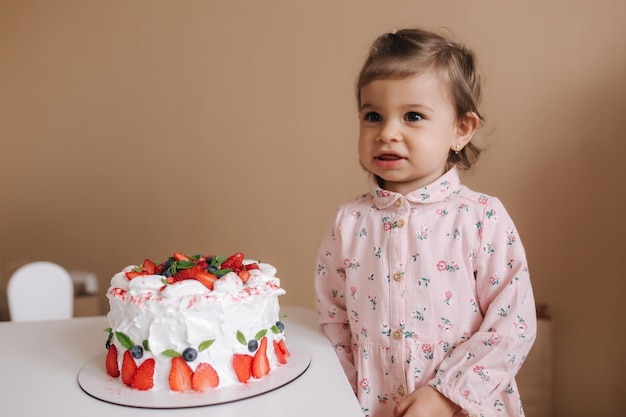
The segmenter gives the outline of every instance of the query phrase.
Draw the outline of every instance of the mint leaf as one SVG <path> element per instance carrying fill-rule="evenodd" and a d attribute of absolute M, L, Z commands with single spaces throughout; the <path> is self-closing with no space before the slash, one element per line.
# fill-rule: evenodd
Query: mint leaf
<path fill-rule="evenodd" d="M 142 344 L 144 349 L 144 350 L 149 352 L 150 351 L 149 344 L 148 340 L 146 340 L 148 339 L 144 340 Z"/>
<path fill-rule="evenodd" d="M 237 340 L 242 344 L 246 346 L 247 346 L 247 341 L 244 335 L 241 331 L 238 330 L 237 333 Z"/>
<path fill-rule="evenodd" d="M 260 331 L 255 335 L 255 338 L 257 341 L 264 337 L 267 333 L 267 331 L 268 330 L 264 329 Z"/>
<path fill-rule="evenodd" d="M 198 351 L 201 352 L 207 349 L 212 345 L 215 340 L 216 339 L 210 339 L 212 340 L 208 340 L 201 342 L 198 348 Z"/>
<path fill-rule="evenodd" d="M 216 256 L 213 260 L 211 264 L 211 265 L 216 266 L 220 265 L 229 258 L 227 257 L 229 256 Z"/>
<path fill-rule="evenodd" d="M 191 260 L 187 261 L 188 260 L 181 260 L 176 262 L 176 268 L 177 270 L 188 269 L 196 265 L 196 263 Z"/>
<path fill-rule="evenodd" d="M 131 349 L 134 345 L 134 344 L 131 338 L 125 334 L 121 332 L 115 332 L 115 334 L 117 338 L 124 348 L 129 349 Z"/>
<path fill-rule="evenodd" d="M 182 356 L 181 354 L 172 349 L 168 349 L 164 351 L 163 350 L 162 355 L 163 355 L 170 358 L 173 358 Z"/>
<path fill-rule="evenodd" d="M 228 273 L 233 271 L 233 269 L 229 268 L 225 269 L 221 269 L 215 272 L 215 275 L 219 278 L 227 274 Z"/>

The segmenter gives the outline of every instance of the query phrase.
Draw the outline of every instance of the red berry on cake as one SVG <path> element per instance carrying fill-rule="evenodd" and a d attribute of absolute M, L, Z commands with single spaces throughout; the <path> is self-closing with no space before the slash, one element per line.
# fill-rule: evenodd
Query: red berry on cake
<path fill-rule="evenodd" d="M 153 377 L 154 375 L 155 363 L 154 359 L 150 358 L 144 361 L 137 369 L 132 379 L 130 386 L 135 389 L 142 390 L 148 390 L 152 388 L 154 384 Z"/>
<path fill-rule="evenodd" d="M 132 270 L 127 272 L 126 272 L 125 276 L 126 274 L 127 279 L 131 280 L 137 277 L 142 275 L 142 273 L 138 271 Z"/>
<path fill-rule="evenodd" d="M 124 351 L 121 374 L 122 378 L 122 382 L 126 385 L 131 385 L 134 375 L 137 369 L 136 363 L 135 362 L 130 351 L 128 350 Z"/>
<path fill-rule="evenodd" d="M 208 389 L 217 387 L 219 384 L 219 377 L 216 371 L 210 364 L 206 363 L 200 363 L 197 367 L 192 377 L 192 389 L 195 391 L 200 392 L 208 390 Z"/>
<path fill-rule="evenodd" d="M 240 252 L 237 252 L 226 259 L 221 265 L 221 269 L 230 269 L 234 272 L 239 272 L 243 267 L 244 254 Z"/>
<path fill-rule="evenodd" d="M 185 269 L 182 269 L 177 272 L 173 277 L 175 282 L 178 281 L 190 279 L 194 279 L 197 273 L 201 272 L 202 270 L 202 266 L 198 265 Z"/>
<path fill-rule="evenodd" d="M 193 371 L 182 357 L 173 357 L 171 363 L 171 367 L 168 380 L 170 388 L 174 391 L 184 392 L 192 389 L 192 381 Z"/>
<path fill-rule="evenodd" d="M 142 273 L 149 275 L 153 275 L 157 272 L 157 267 L 155 263 L 149 259 L 145 259 L 142 265 Z"/>
<path fill-rule="evenodd" d="M 153 275 L 157 273 L 159 268 L 154 262 L 149 259 L 145 259 L 141 266 L 137 266 L 132 269 L 126 273 L 126 277 L 131 280 L 139 276 L 148 275 Z"/>
<path fill-rule="evenodd" d="M 184 261 L 190 261 L 190 258 L 186 255 L 180 252 L 174 252 L 173 257 L 174 255 L 175 260 L 179 261 L 183 260 Z"/>
<path fill-rule="evenodd" d="M 246 270 L 240 270 L 237 274 L 242 281 L 243 283 L 247 282 L 250 276 L 250 272 Z"/>
<path fill-rule="evenodd" d="M 209 289 L 212 290 L 214 289 L 214 283 L 218 280 L 217 276 L 211 273 L 203 271 L 200 272 L 199 272 L 195 275 L 195 279 Z"/>
<path fill-rule="evenodd" d="M 280 364 L 285 364 L 287 363 L 287 359 L 290 355 L 290 353 L 287 349 L 285 345 L 284 339 L 279 340 L 281 341 L 273 341 L 274 348 L 275 354 L 277 359 Z"/>
<path fill-rule="evenodd" d="M 234 354 L 233 357 L 232 365 L 237 377 L 240 382 L 246 382 L 250 379 L 253 357 L 248 355 L 242 354 Z"/>
<path fill-rule="evenodd" d="M 110 344 L 107 354 L 106 359 L 106 369 L 108 374 L 112 377 L 118 377 L 120 374 L 117 358 L 118 354 L 116 346 L 114 344 Z"/>
<path fill-rule="evenodd" d="M 270 369 L 270 364 L 267 355 L 267 338 L 263 337 L 260 342 L 259 348 L 258 349 L 254 356 L 252 366 L 252 375 L 258 379 L 269 373 Z"/>

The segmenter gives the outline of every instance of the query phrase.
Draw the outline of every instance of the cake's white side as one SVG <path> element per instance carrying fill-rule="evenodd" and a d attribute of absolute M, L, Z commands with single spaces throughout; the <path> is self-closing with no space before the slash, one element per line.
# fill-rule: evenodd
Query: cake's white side
<path fill-rule="evenodd" d="M 235 273 L 230 273 L 216 281 L 214 290 L 210 290 L 196 280 L 187 280 L 164 286 L 161 275 L 147 275 L 128 280 L 125 273 L 134 267 L 129 266 L 112 278 L 107 294 L 110 305 L 108 320 L 112 333 L 120 332 L 129 337 L 134 344 L 141 345 L 147 340 L 149 351 L 144 351 L 142 359 L 135 359 L 137 366 L 150 357 L 155 359 L 154 390 L 169 390 L 168 379 L 172 358 L 162 353 L 168 350 L 180 353 L 190 347 L 198 351 L 197 359 L 187 363 L 194 372 L 199 363 L 208 363 L 217 371 L 220 381 L 218 389 L 239 383 L 232 366 L 232 361 L 234 353 L 254 355 L 237 337 L 238 331 L 248 340 L 254 339 L 258 333 L 264 331 L 268 341 L 267 354 L 271 369 L 279 366 L 273 347 L 273 341 L 284 339 L 284 333 L 276 330 L 276 324 L 279 319 L 279 307 L 278 296 L 284 294 L 274 267 L 268 264 L 259 264 L 260 270 L 250 270 L 250 279 L 244 284 Z M 111 340 L 117 347 L 119 368 L 122 368 L 123 354 L 127 350 L 116 337 Z M 213 339 L 212 345 L 202 352 L 199 348 L 200 344 Z"/>

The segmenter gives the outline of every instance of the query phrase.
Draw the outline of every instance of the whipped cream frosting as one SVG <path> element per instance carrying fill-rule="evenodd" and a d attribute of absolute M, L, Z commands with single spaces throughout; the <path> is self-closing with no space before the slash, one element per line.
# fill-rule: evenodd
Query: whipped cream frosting
<path fill-rule="evenodd" d="M 155 358 L 154 390 L 169 390 L 168 379 L 172 358 L 163 352 L 176 352 L 182 354 L 188 347 L 197 350 L 197 357 L 187 363 L 194 372 L 199 363 L 209 363 L 219 374 L 219 388 L 239 383 L 232 365 L 233 354 L 254 354 L 243 341 L 250 341 L 262 335 L 268 339 L 267 355 L 271 370 L 279 365 L 273 346 L 274 341 L 284 340 L 283 326 L 276 326 L 280 320 L 278 296 L 285 294 L 276 275 L 276 267 L 266 263 L 258 263 L 259 268 L 249 270 L 250 275 L 245 284 L 234 271 L 217 279 L 212 290 L 192 278 L 167 285 L 162 275 L 142 275 L 129 280 L 125 274 L 136 266 L 128 266 L 113 276 L 107 295 L 110 305 L 108 320 L 113 335 L 121 333 L 129 338 L 132 344 L 146 347 L 141 358 L 135 360 L 138 367 L 147 358 Z M 110 342 L 116 345 L 118 352 L 118 362 L 121 370 L 123 354 L 126 349 L 117 337 L 112 337 Z M 244 260 L 244 265 L 253 262 Z M 210 347 L 202 348 L 210 342 Z"/>

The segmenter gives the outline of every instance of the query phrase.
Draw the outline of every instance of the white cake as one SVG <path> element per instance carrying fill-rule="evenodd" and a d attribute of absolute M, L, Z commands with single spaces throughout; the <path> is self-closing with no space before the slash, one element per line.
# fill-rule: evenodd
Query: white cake
<path fill-rule="evenodd" d="M 107 295 L 110 304 L 106 367 L 107 373 L 132 388 L 144 390 L 199 391 L 222 388 L 262 378 L 279 365 L 286 363 L 289 353 L 285 345 L 284 326 L 280 320 L 278 296 L 285 293 L 272 265 L 242 259 L 244 254 L 238 253 L 228 257 L 190 256 L 177 253 L 159 265 L 147 259 L 141 266 L 130 266 L 113 276 Z"/>

